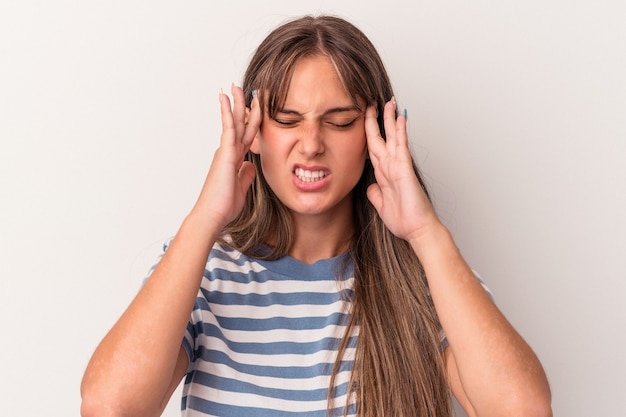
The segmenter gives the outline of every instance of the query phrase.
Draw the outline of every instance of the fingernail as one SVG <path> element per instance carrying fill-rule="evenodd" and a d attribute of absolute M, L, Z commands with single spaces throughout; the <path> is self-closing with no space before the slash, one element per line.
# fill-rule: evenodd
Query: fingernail
<path fill-rule="evenodd" d="M 252 90 L 251 94 L 253 98 L 255 96 L 256 92 L 256 90 Z"/>
<path fill-rule="evenodd" d="M 407 118 L 407 109 L 405 108 L 403 112 L 404 119 L 406 120 Z"/>

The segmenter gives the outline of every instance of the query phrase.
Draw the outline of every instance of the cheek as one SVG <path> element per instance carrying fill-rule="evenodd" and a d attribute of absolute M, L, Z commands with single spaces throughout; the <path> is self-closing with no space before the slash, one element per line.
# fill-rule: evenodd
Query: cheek
<path fill-rule="evenodd" d="M 361 177 L 368 155 L 366 143 L 356 140 L 338 150 L 338 155 L 342 156 L 344 163 L 345 174 L 352 178 L 357 180 Z"/>
<path fill-rule="evenodd" d="M 274 173 L 276 170 L 276 165 L 275 161 L 273 161 L 271 156 L 271 152 L 264 152 L 262 157 L 260 159 L 261 165 L 261 169 L 266 180 L 271 185 L 274 179 Z"/>
<path fill-rule="evenodd" d="M 349 155 L 358 155 L 360 159 L 366 159 L 368 154 L 367 143 L 365 136 L 358 135 L 354 137 L 351 141 L 347 142 L 344 150 L 344 154 Z"/>
<path fill-rule="evenodd" d="M 261 127 L 255 139 L 259 153 L 269 156 L 275 155 L 285 151 L 289 146 L 290 141 L 293 135 L 290 130 L 281 129 L 264 123 Z"/>
<path fill-rule="evenodd" d="M 274 139 L 277 139 L 266 135 L 263 140 L 259 141 L 260 157 L 260 167 L 264 177 L 268 184 L 273 189 L 280 186 L 276 181 L 281 181 L 282 175 L 283 177 L 287 159 L 285 155 L 285 151 L 280 146 L 276 146 L 281 142 Z"/>

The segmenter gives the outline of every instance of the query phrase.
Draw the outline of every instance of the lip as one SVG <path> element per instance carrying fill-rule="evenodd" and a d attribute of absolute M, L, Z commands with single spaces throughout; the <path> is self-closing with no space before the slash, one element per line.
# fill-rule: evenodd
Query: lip
<path fill-rule="evenodd" d="M 331 174 L 328 168 L 321 166 L 310 166 L 297 164 L 293 167 L 292 172 L 292 180 L 294 185 L 298 190 L 311 192 L 312 191 L 318 191 L 323 189 L 329 184 L 330 180 Z M 298 168 L 309 171 L 324 171 L 325 175 L 324 177 L 318 180 L 314 181 L 303 181 L 294 173 Z"/>

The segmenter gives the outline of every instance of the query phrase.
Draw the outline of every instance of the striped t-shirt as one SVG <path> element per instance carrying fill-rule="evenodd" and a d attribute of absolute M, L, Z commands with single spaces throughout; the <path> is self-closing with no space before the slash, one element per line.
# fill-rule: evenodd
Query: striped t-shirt
<path fill-rule="evenodd" d="M 235 250 L 216 244 L 211 252 L 205 268 L 204 276 L 183 342 L 191 363 L 183 386 L 182 416 L 261 417 L 327 417 L 329 383 L 338 349 L 348 318 L 353 280 L 351 270 L 338 278 L 343 259 L 339 256 L 309 265 L 290 257 L 268 262 L 248 257 Z M 335 405 L 338 416 L 343 414 L 357 335 L 353 333 L 336 380 Z M 350 415 L 356 414 L 353 403 L 349 408 Z"/>

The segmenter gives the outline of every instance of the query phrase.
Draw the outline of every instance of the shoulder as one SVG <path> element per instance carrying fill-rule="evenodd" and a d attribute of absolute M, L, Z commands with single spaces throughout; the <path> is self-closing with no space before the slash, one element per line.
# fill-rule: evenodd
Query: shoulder
<path fill-rule="evenodd" d="M 266 269 L 266 268 L 262 266 L 258 259 L 247 255 L 232 247 L 226 242 L 222 241 L 214 244 L 209 254 L 206 267 L 207 270 L 222 269 L 231 270 L 234 272 L 260 272 Z"/>

